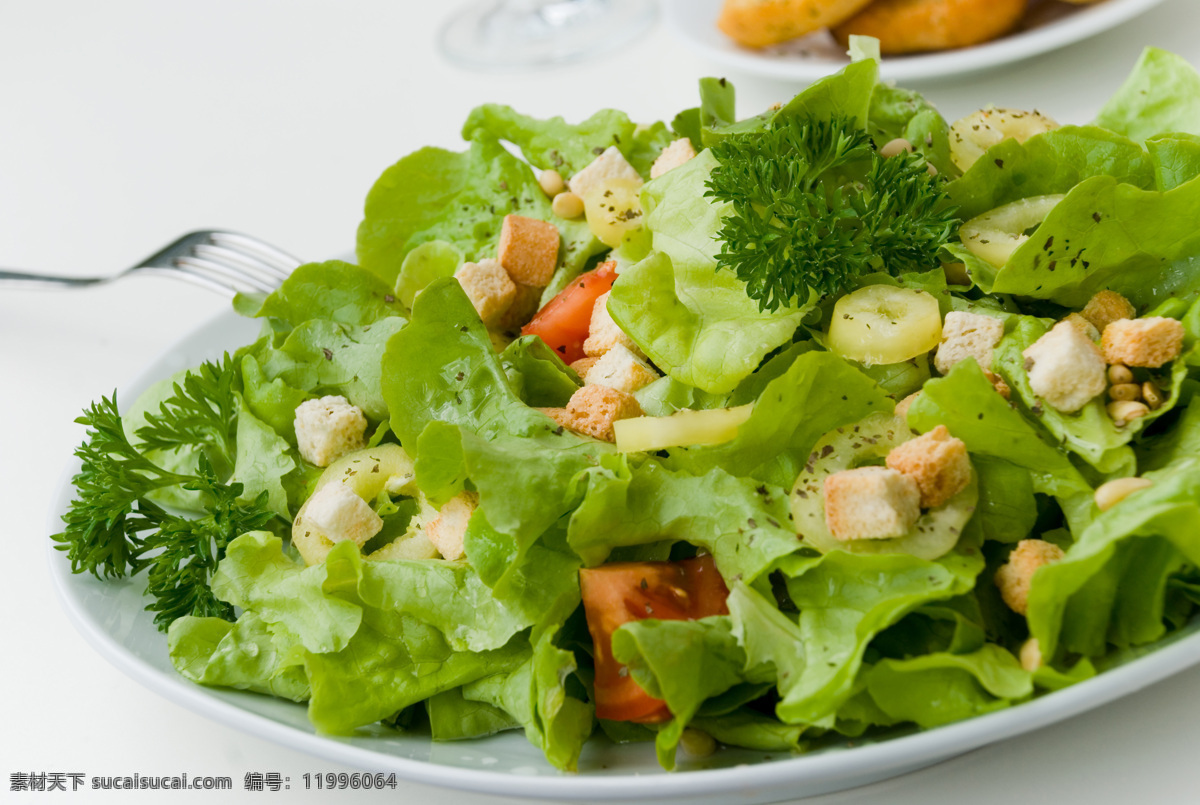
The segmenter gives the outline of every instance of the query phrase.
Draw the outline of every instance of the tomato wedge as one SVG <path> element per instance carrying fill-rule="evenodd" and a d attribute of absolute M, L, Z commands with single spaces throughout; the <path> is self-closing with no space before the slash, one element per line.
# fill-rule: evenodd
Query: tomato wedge
<path fill-rule="evenodd" d="M 585 357 L 582 344 L 587 338 L 593 308 L 598 297 L 610 290 L 617 277 L 615 262 L 609 261 L 601 264 L 595 269 L 579 276 L 542 308 L 522 330 L 522 335 L 537 335 L 568 364 Z"/>
<path fill-rule="evenodd" d="M 649 618 L 664 620 L 691 620 L 728 613 L 726 602 L 729 592 L 711 556 L 677 561 L 614 563 L 580 571 L 583 604 L 594 647 L 596 714 L 601 719 L 650 723 L 669 719 L 672 715 L 664 702 L 649 695 L 638 685 L 625 666 L 616 661 L 611 650 L 612 636 L 616 629 L 627 622 Z"/>

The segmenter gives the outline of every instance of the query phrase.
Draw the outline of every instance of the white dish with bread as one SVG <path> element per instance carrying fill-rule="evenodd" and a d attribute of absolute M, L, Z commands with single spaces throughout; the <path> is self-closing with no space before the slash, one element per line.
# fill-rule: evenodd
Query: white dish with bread
<path fill-rule="evenodd" d="M 993 68 L 1061 48 L 1113 28 L 1158 5 L 1160 0 L 907 0 L 663 0 L 667 27 L 699 53 L 726 67 L 767 77 L 811 81 L 836 71 L 849 62 L 845 44 L 851 34 L 879 37 L 883 54 L 881 74 L 891 80 L 918 80 L 953 76 Z"/>

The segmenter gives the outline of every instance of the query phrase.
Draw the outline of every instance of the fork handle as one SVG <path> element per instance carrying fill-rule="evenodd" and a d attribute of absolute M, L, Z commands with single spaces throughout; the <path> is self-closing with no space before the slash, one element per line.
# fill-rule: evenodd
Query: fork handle
<path fill-rule="evenodd" d="M 0 269 L 0 287 L 10 287 L 35 289 L 42 288 L 57 288 L 86 287 L 103 282 L 108 278 L 98 277 L 74 277 L 55 275 L 37 274 Z"/>

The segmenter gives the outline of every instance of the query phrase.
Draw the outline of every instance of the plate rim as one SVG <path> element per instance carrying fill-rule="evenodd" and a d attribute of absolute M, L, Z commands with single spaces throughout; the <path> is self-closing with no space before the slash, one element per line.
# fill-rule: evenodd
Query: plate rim
<path fill-rule="evenodd" d="M 1138 691 L 1200 663 L 1200 631 L 1179 636 L 1167 644 L 1067 688 L 1050 692 L 1006 709 L 864 745 L 723 768 L 647 774 L 595 775 L 556 772 L 547 763 L 545 775 L 522 775 L 496 770 L 467 768 L 379 752 L 285 724 L 222 699 L 212 689 L 157 669 L 132 653 L 90 615 L 71 583 L 91 576 L 72 574 L 65 556 L 48 537 L 61 529 L 61 516 L 71 498 L 71 479 L 79 468 L 79 459 L 72 455 L 58 478 L 46 522 L 46 560 L 56 596 L 74 628 L 105 660 L 147 689 L 208 719 L 309 755 L 374 772 L 393 772 L 405 781 L 477 793 L 547 800 L 564 798 L 603 801 L 699 798 L 754 790 L 758 794 L 788 788 L 792 797 L 800 785 L 818 792 L 851 788 L 945 760 L 951 757 L 1065 720 Z M 156 369 L 173 353 L 185 350 L 224 322 L 247 322 L 230 309 L 217 313 L 174 341 L 143 366 L 133 379 L 117 387 L 120 394 L 137 392 L 159 377 Z M 211 354 L 216 345 L 202 347 Z"/>
<path fill-rule="evenodd" d="M 1099 4 L 1079 7 L 1064 21 L 1058 21 L 1044 28 L 1033 29 L 967 48 L 909 56 L 899 59 L 884 57 L 879 73 L 884 80 L 934 80 L 972 73 L 1016 62 L 1074 44 L 1113 28 L 1161 4 L 1165 0 L 1107 0 Z M 733 68 L 770 78 L 812 81 L 829 75 L 846 65 L 825 59 L 808 61 L 764 57 L 749 49 L 738 46 L 717 32 L 726 42 L 726 46 L 716 45 L 691 33 L 695 29 L 684 21 L 696 16 L 695 0 L 663 0 L 663 18 L 668 29 L 696 53 Z M 721 0 L 708 0 L 705 6 L 716 6 Z"/>

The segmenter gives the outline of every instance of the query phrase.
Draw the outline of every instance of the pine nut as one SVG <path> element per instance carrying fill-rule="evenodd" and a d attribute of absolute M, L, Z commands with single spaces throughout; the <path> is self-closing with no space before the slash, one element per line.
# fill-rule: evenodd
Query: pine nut
<path fill-rule="evenodd" d="M 1136 401 L 1140 399 L 1142 395 L 1142 387 L 1135 383 L 1125 383 L 1111 386 L 1108 391 L 1109 397 L 1115 401 Z"/>
<path fill-rule="evenodd" d="M 1161 407 L 1164 401 L 1163 393 L 1154 383 L 1147 381 L 1142 386 L 1142 396 L 1145 402 L 1151 410 L 1156 410 Z"/>
<path fill-rule="evenodd" d="M 896 156 L 903 152 L 912 153 L 915 149 L 911 142 L 903 138 L 896 138 L 885 144 L 879 151 L 880 156 L 887 158 Z"/>
<path fill-rule="evenodd" d="M 1097 507 L 1102 511 L 1107 511 L 1135 492 L 1153 485 L 1152 481 L 1137 477 L 1127 477 L 1108 482 L 1095 489 L 1094 498 Z"/>
<path fill-rule="evenodd" d="M 1111 384 L 1116 385 L 1132 383 L 1134 379 L 1133 373 L 1125 365 L 1115 364 L 1108 368 L 1108 377 Z"/>
<path fill-rule="evenodd" d="M 1033 672 L 1043 665 L 1043 658 L 1040 649 L 1039 641 L 1035 638 L 1030 638 L 1023 643 L 1019 651 L 1019 659 L 1022 668 L 1029 672 Z"/>
<path fill-rule="evenodd" d="M 558 171 L 552 169 L 542 170 L 538 177 L 538 183 L 548 197 L 553 198 L 562 193 L 565 188 L 565 183 L 562 176 Z"/>
<path fill-rule="evenodd" d="M 696 757 L 706 757 L 712 755 L 716 748 L 716 742 L 708 733 L 694 729 L 685 729 L 680 739 L 680 745 L 687 754 Z"/>
<path fill-rule="evenodd" d="M 1131 421 L 1142 417 L 1148 414 L 1150 409 L 1144 403 L 1136 401 L 1115 401 L 1109 403 L 1106 408 L 1109 415 L 1117 427 L 1122 427 Z"/>
<path fill-rule="evenodd" d="M 555 215 L 561 218 L 570 220 L 582 216 L 584 212 L 584 202 L 578 195 L 572 192 L 566 191 L 558 194 L 553 198 L 552 205 L 552 210 Z"/>
<path fill-rule="evenodd" d="M 932 176 L 937 176 L 939 172 L 937 168 L 931 163 L 927 163 L 927 172 Z"/>

